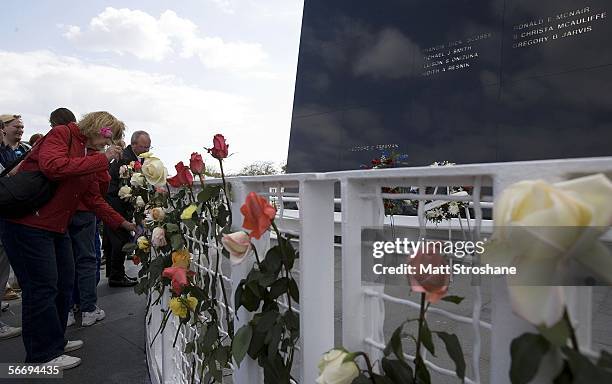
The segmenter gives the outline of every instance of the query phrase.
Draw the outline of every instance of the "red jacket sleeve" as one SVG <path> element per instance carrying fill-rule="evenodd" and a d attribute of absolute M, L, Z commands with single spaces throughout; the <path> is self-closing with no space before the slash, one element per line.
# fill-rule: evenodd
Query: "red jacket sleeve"
<path fill-rule="evenodd" d="M 89 174 L 107 169 L 108 165 L 106 156 L 102 153 L 89 156 L 72 158 L 68 156 L 70 150 L 69 146 L 70 140 L 70 129 L 61 125 L 52 129 L 42 143 L 39 149 L 38 162 L 40 169 L 49 179 L 56 180 L 60 180 L 75 176 L 80 176 Z M 72 140 L 73 146 L 77 139 L 73 137 Z"/>
<path fill-rule="evenodd" d="M 125 221 L 124 217 L 115 211 L 102 197 L 100 193 L 100 187 L 98 183 L 90 183 L 90 187 L 82 194 L 82 201 L 88 209 L 94 212 L 96 216 L 102 220 L 103 222 L 114 230 L 118 229 L 123 221 Z"/>

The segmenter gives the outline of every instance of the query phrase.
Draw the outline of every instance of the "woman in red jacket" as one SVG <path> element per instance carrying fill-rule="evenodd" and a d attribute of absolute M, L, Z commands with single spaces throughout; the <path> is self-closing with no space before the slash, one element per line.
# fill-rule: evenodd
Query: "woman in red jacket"
<path fill-rule="evenodd" d="M 26 351 L 26 363 L 48 363 L 65 369 L 74 367 L 81 363 L 79 358 L 65 355 L 64 351 L 77 349 L 82 343 L 67 342 L 64 337 L 74 279 L 74 263 L 70 238 L 67 231 L 71 219 L 77 210 L 80 200 L 90 210 L 100 214 L 102 219 L 115 228 L 121 227 L 131 231 L 136 227 L 108 208 L 99 192 L 95 174 L 107 169 L 109 161 L 118 160 L 122 149 L 115 146 L 109 147 L 103 152 L 87 156 L 87 148 L 101 150 L 122 138 L 125 127 L 123 123 L 107 112 L 94 112 L 94 117 L 83 121 L 80 125 L 73 123 L 54 127 L 33 149 L 27 159 L 23 161 L 19 171 L 41 171 L 51 180 L 57 182 L 55 194 L 50 201 L 36 212 L 18 219 L 5 221 L 2 237 L 8 256 L 20 283 L 23 297 L 22 312 L 23 341 Z"/>

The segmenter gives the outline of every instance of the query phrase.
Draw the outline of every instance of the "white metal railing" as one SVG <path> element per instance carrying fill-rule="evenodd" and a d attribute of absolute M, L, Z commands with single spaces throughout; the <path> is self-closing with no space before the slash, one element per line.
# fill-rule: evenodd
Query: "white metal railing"
<path fill-rule="evenodd" d="M 277 224 L 282 231 L 298 236 L 300 255 L 298 269 L 300 292 L 300 304 L 294 308 L 300 312 L 300 353 L 298 378 L 301 383 L 313 383 L 318 375 L 317 364 L 322 354 L 334 346 L 334 236 L 342 236 L 342 344 L 351 351 L 364 350 L 377 357 L 384 346 L 385 302 L 416 310 L 418 303 L 385 293 L 384 287 L 361 282 L 361 228 L 387 225 L 381 198 L 420 200 L 418 216 L 396 216 L 393 221 L 396 227 L 412 228 L 423 233 L 434 228 L 457 232 L 467 225 L 474 232 L 491 233 L 492 221 L 483 219 L 482 210 L 492 208 L 492 202 L 509 184 L 526 179 L 542 179 L 553 181 L 600 172 L 612 174 L 612 157 L 521 162 L 461 165 L 449 167 L 424 167 L 251 177 L 229 178 L 232 188 L 233 225 L 238 231 L 242 218 L 239 209 L 247 194 L 252 191 L 268 196 L 277 207 Z M 513 338 L 533 328 L 512 313 L 504 280 L 496 279 L 491 288 L 492 313 L 490 322 L 481 320 L 482 294 L 478 286 L 473 288 L 471 317 L 433 307 L 428 311 L 456 322 L 472 325 L 471 371 L 467 383 L 509 383 L 508 375 L 510 364 L 509 345 Z M 149 343 L 161 320 L 154 306 L 151 325 L 147 325 L 149 367 L 152 377 L 160 378 L 160 383 L 184 383 L 189 377 L 179 371 L 189 371 L 194 361 L 172 345 L 176 329 L 167 329 L 150 348 Z M 436 226 L 424 220 L 425 200 L 461 201 L 468 202 L 475 217 L 455 219 Z M 577 286 L 573 291 L 574 300 L 569 311 L 579 323 L 578 336 L 587 350 L 591 345 L 591 288 Z M 234 367 L 232 374 L 233 383 L 262 383 L 262 371 L 247 355 L 239 368 Z M 232 291 L 230 296 L 233 300 L 235 286 L 246 276 L 255 260 L 251 259 L 231 269 L 231 276 L 222 279 Z M 426 193 L 426 186 L 473 186 L 471 195 L 454 196 Z M 481 330 L 490 331 L 490 371 L 481 377 Z M 381 194 L 381 187 L 400 186 L 418 187 L 418 193 L 402 194 Z M 270 246 L 270 237 L 268 233 L 254 243 L 262 256 Z M 235 331 L 248 322 L 252 315 L 241 307 L 235 325 Z M 454 376 L 454 371 L 427 361 L 432 370 L 441 374 Z M 207 265 L 193 263 L 200 273 L 209 273 Z M 341 198 L 334 195 L 334 185 L 340 183 Z M 284 203 L 296 203 L 297 207 L 286 208 Z M 167 297 L 159 307 L 167 309 Z M 342 212 L 334 212 L 334 206 L 339 204 Z M 484 196 L 485 189 L 493 192 L 488 196 Z M 612 231 L 605 237 L 612 240 Z"/>

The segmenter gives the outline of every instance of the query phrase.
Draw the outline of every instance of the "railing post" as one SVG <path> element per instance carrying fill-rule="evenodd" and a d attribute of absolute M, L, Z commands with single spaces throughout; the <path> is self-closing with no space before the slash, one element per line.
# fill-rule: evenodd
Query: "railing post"
<path fill-rule="evenodd" d="M 490 382 L 496 384 L 510 384 L 509 372 L 511 363 L 510 346 L 512 340 L 525 332 L 536 332 L 535 327 L 513 313 L 505 279 L 501 278 L 493 278 L 491 297 L 492 304 L 491 329 L 491 360 Z M 565 292 L 568 297 L 566 304 L 574 322 L 579 325 L 578 332 L 579 343 L 586 347 L 591 347 L 591 316 L 592 289 L 588 287 L 565 287 Z M 563 176 L 558 170 L 516 167 L 501 174 L 494 179 L 494 195 L 496 200 L 504 189 L 513 183 L 523 180 L 543 179 L 549 182 L 555 182 L 561 180 Z M 531 383 L 548 383 L 552 381 L 556 372 L 561 368 L 555 356 L 549 354 L 543 359 L 538 374 Z"/>
<path fill-rule="evenodd" d="M 317 366 L 322 354 L 333 348 L 334 343 L 334 181 L 302 181 L 299 188 L 301 229 L 300 240 L 300 334 L 303 359 L 301 367 L 301 383 L 314 383 L 318 375 Z"/>
<path fill-rule="evenodd" d="M 382 328 L 385 317 L 378 312 L 372 318 L 366 309 L 362 282 L 361 230 L 365 226 L 383 226 L 383 220 L 382 201 L 377 203 L 372 199 L 365 199 L 360 195 L 365 194 L 370 195 L 380 193 L 380 189 L 359 180 L 346 179 L 341 181 L 342 208 L 342 345 L 350 351 L 360 351 L 369 350 L 364 342 L 366 335 L 366 328 Z M 380 305 L 367 305 L 369 309 L 380 311 Z M 370 356 L 376 361 L 377 350 L 372 349 Z M 373 297 L 368 300 L 378 300 Z"/>
<path fill-rule="evenodd" d="M 233 373 L 233 383 L 238 384 L 260 384 L 263 380 L 261 371 L 256 361 L 250 358 L 247 354 L 242 361 L 239 367 L 235 366 Z M 244 202 L 249 191 L 244 184 L 236 181 L 232 181 L 232 209 L 233 229 L 238 230 L 242 229 L 243 216 L 240 211 L 240 207 Z M 231 266 L 231 281 L 232 287 L 230 301 L 236 310 L 236 306 L 234 300 L 236 289 L 243 278 L 246 278 L 254 263 L 254 257 L 252 254 L 244 262 L 236 266 Z M 236 333 L 240 328 L 249 323 L 253 316 L 253 314 L 242 307 L 235 311 L 234 324 L 234 332 Z M 259 252 L 266 251 L 266 244 L 269 244 L 269 234 L 258 240 L 252 241 Z"/>

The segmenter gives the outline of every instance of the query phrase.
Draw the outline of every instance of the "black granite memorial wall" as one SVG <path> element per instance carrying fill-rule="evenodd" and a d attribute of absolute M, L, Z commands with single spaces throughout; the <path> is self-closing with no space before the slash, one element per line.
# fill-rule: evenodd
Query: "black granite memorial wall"
<path fill-rule="evenodd" d="M 386 151 L 407 155 L 407 164 L 416 166 L 444 160 L 466 163 L 602 156 L 612 155 L 612 24 L 607 13 L 612 3 L 606 0 L 571 1 L 567 0 L 534 1 L 530 0 L 305 0 L 288 158 L 288 171 L 299 172 L 356 169 Z"/>

